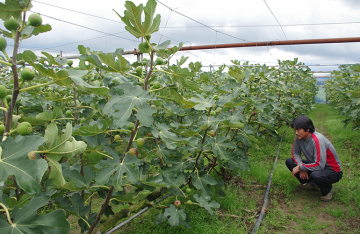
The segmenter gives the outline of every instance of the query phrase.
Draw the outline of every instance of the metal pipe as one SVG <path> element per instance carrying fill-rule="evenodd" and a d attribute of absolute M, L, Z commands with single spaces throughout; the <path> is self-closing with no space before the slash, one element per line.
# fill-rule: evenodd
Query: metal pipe
<path fill-rule="evenodd" d="M 253 42 L 241 43 L 221 44 L 192 46 L 182 47 L 180 51 L 195 50 L 218 49 L 231 48 L 251 47 L 270 46 L 290 45 L 313 44 L 318 44 L 337 43 L 341 43 L 360 42 L 360 37 L 353 37 L 351 38 L 337 38 L 315 39 L 294 40 L 274 41 Z M 142 54 L 140 50 L 135 49 L 130 51 L 123 51 L 122 55 L 135 54 L 133 55 Z M 68 56 L 64 58 L 71 59 L 77 59 L 79 56 Z M 172 48 L 167 48 L 170 49 Z"/>
<path fill-rule="evenodd" d="M 338 43 L 360 42 L 360 37 L 355 37 L 353 38 L 336 38 L 318 39 L 314 39 L 294 40 L 274 41 L 256 42 L 240 43 L 224 44 L 210 45 L 192 46 L 184 47 L 180 50 L 193 50 L 214 49 L 226 48 L 247 47 L 272 46 L 285 45 L 289 45 L 310 44 L 316 44 L 337 43 Z"/>

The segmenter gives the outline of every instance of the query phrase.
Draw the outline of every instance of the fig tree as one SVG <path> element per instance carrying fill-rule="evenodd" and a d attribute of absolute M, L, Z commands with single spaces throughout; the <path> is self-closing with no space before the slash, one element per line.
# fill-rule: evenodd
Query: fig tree
<path fill-rule="evenodd" d="M 10 31 L 15 31 L 20 25 L 20 24 L 12 15 L 11 18 L 3 23 L 5 28 Z"/>
<path fill-rule="evenodd" d="M 7 93 L 6 88 L 5 86 L 1 85 L 0 86 L 0 99 L 4 99 L 5 98 Z"/>
<path fill-rule="evenodd" d="M 177 208 L 181 206 L 181 204 L 180 200 L 176 200 L 175 199 L 174 204 Z"/>
<path fill-rule="evenodd" d="M 29 24 L 34 27 L 37 27 L 41 25 L 42 23 L 42 19 L 40 15 L 36 13 L 34 13 L 30 15 L 28 19 Z"/>
<path fill-rule="evenodd" d="M 216 135 L 216 131 L 215 130 L 211 130 L 208 132 L 211 137 L 217 136 Z"/>
<path fill-rule="evenodd" d="M 21 135 L 23 136 L 28 135 L 32 132 L 32 125 L 28 122 L 23 122 L 19 124 L 17 128 L 17 132 Z"/>
<path fill-rule="evenodd" d="M 30 151 L 27 155 L 28 155 L 29 159 L 34 160 L 36 159 L 36 153 L 34 151 Z"/>
<path fill-rule="evenodd" d="M 0 37 L 0 50 L 3 51 L 4 51 L 7 45 L 7 43 L 4 37 Z"/>
<path fill-rule="evenodd" d="M 24 68 L 21 72 L 21 77 L 23 80 L 28 81 L 32 80 L 35 76 L 35 71 L 29 68 Z"/>
<path fill-rule="evenodd" d="M 136 140 L 136 144 L 138 148 L 142 148 L 143 147 L 145 143 L 145 139 L 143 138 L 139 138 Z"/>
<path fill-rule="evenodd" d="M 130 154 L 130 156 L 134 156 L 134 155 L 138 156 L 138 149 L 136 148 L 130 148 L 130 150 L 128 151 Z"/>

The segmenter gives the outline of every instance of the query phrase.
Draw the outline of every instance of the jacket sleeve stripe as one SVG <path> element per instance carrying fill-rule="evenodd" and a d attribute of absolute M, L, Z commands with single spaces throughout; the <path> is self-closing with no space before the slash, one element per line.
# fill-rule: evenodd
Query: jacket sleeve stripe
<path fill-rule="evenodd" d="M 318 139 L 316 135 L 314 134 L 311 135 L 311 136 L 314 141 L 317 153 L 317 158 L 315 163 L 310 164 L 306 164 L 303 166 L 308 167 L 316 167 L 320 165 L 320 158 L 321 154 L 320 149 L 320 144 Z"/>
<path fill-rule="evenodd" d="M 331 166 L 334 171 L 338 172 L 342 171 L 340 169 L 340 167 L 335 158 L 335 157 L 329 148 L 328 148 L 326 153 L 327 155 L 327 164 L 328 162 L 329 166 Z"/>
<path fill-rule="evenodd" d="M 294 147 L 294 146 L 296 138 L 295 137 L 293 144 L 292 151 L 291 152 L 293 159 L 296 164 L 298 164 L 298 163 L 295 158 L 294 153 L 294 149 L 293 151 Z"/>

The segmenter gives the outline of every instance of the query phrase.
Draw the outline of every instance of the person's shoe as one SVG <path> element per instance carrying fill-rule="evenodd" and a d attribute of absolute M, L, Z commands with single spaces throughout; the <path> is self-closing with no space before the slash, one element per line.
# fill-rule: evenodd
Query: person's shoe
<path fill-rule="evenodd" d="M 325 201 L 326 202 L 331 201 L 332 197 L 333 189 L 331 188 L 330 192 L 325 196 L 321 196 L 320 199 L 321 201 Z"/>
<path fill-rule="evenodd" d="M 300 186 L 300 188 L 308 190 L 320 190 L 320 189 L 317 184 L 313 185 L 311 183 L 307 183 L 303 185 L 302 183 Z"/>

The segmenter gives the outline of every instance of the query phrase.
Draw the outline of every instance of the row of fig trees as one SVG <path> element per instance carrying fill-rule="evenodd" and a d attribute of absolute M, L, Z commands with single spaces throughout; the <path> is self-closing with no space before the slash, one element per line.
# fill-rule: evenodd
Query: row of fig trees
<path fill-rule="evenodd" d="M 307 66 L 297 61 L 279 61 L 279 68 L 270 68 L 264 65 L 249 65 L 235 60 L 225 73 L 225 65 L 212 72 L 203 72 L 201 62 L 190 63 L 188 68 L 183 66 L 188 58 L 182 57 L 171 65 L 172 57 L 181 49 L 182 44 L 169 48 L 170 40 L 157 45 L 151 41 L 151 34 L 159 30 L 160 15 L 155 16 L 156 0 L 149 0 L 145 6 L 126 2 L 124 16 L 118 15 L 126 25 L 125 29 L 137 38 L 144 37 L 144 42 L 138 48 L 150 58 L 130 64 L 122 54 L 123 49 L 116 49 L 114 53 L 104 53 L 79 45 L 79 67 L 72 67 L 72 61 L 44 52 L 39 56 L 29 50 L 18 53 L 19 41 L 51 30 L 51 26 L 40 24 L 38 15 L 27 16 L 32 5 L 30 0 L 8 0 L 0 4 L 0 16 L 7 30 L 1 30 L 3 36 L 14 40 L 13 55 L 7 56 L 6 44 L 2 47 L 0 91 L 2 110 L 0 131 L 3 135 L 0 154 L 0 211 L 4 218 L 0 218 L 0 233 L 70 233 L 70 225 L 67 219 L 70 215 L 77 217 L 81 230 L 90 233 L 96 228 L 103 233 L 113 227 L 121 219 L 146 206 L 156 206 L 160 208 L 155 223 L 169 222 L 171 226 L 183 225 L 189 228 L 189 215 L 186 211 L 188 205 L 197 205 L 212 214 L 220 205 L 212 199 L 216 196 L 224 196 L 223 182 L 249 168 L 247 152 L 250 147 L 258 147 L 268 137 L 278 137 L 277 131 L 281 126 L 289 124 L 293 117 L 305 112 L 312 107 L 317 89 L 316 82 Z M 158 206 L 153 201 L 167 193 L 172 193 L 174 203 Z M 96 210 L 91 206 L 93 199 L 102 200 L 101 208 Z M 125 207 L 119 212 L 114 212 L 114 207 Z M 36 24 L 30 22 L 32 18 L 37 18 Z"/>
<path fill-rule="evenodd" d="M 330 101 L 330 105 L 334 106 L 334 108 L 338 109 L 341 115 L 345 116 L 345 119 L 343 121 L 345 128 L 349 123 L 353 123 L 353 131 L 360 129 L 360 79 L 359 81 L 360 73 L 360 65 L 339 65 L 339 71 L 334 71 L 332 72 L 329 80 L 326 80 L 325 87 L 324 85 L 327 98 Z"/>

